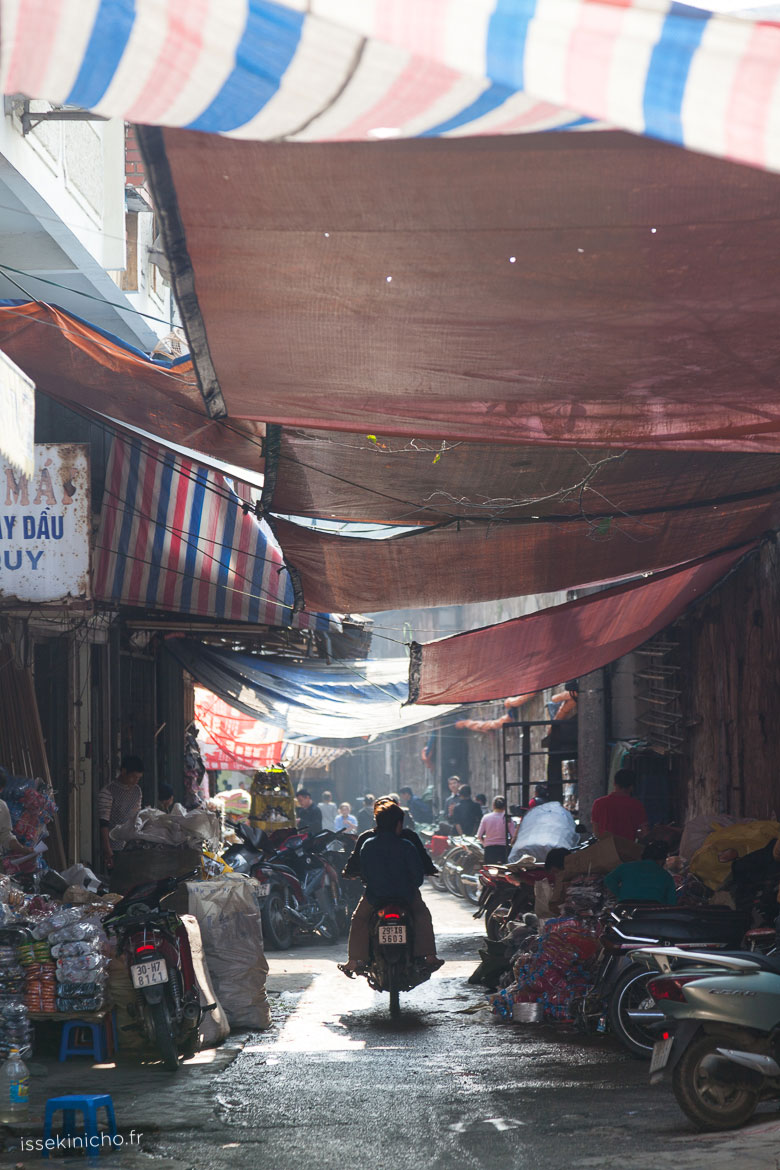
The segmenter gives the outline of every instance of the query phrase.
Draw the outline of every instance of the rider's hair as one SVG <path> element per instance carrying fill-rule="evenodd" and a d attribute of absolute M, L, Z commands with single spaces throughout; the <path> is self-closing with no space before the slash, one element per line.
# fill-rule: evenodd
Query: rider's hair
<path fill-rule="evenodd" d="M 506 807 L 506 799 L 502 796 L 496 796 L 493 800 L 492 807 L 497 810 L 504 810 Z"/>
<path fill-rule="evenodd" d="M 622 789 L 628 789 L 634 787 L 636 777 L 634 773 L 628 769 L 620 769 L 615 773 L 614 780 L 614 787 Z"/>
<path fill-rule="evenodd" d="M 378 832 L 394 832 L 397 824 L 403 824 L 404 816 L 403 810 L 396 802 L 386 799 L 378 801 L 375 806 L 374 813 Z"/>

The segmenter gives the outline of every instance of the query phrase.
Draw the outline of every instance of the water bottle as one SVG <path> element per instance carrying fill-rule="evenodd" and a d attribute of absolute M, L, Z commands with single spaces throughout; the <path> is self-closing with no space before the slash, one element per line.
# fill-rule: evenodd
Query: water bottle
<path fill-rule="evenodd" d="M 29 1071 L 20 1056 L 18 1048 L 12 1047 L 0 1073 L 0 1124 L 12 1124 L 27 1119 L 29 1104 Z"/>

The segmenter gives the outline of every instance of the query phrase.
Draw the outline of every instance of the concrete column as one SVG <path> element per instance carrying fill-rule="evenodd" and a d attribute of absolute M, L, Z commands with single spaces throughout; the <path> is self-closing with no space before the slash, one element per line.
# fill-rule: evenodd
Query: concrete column
<path fill-rule="evenodd" d="M 580 816 L 583 822 L 590 825 L 590 813 L 594 799 L 606 793 L 607 761 L 606 742 L 607 736 L 605 690 L 605 670 L 598 670 L 579 678 L 580 688 L 578 704 L 578 787 Z"/>

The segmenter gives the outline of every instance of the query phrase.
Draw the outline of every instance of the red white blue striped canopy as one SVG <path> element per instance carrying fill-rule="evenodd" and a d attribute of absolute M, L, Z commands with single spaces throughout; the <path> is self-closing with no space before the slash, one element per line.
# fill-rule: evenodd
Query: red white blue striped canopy
<path fill-rule="evenodd" d="M 118 604 L 266 625 L 328 630 L 331 615 L 294 612 L 294 590 L 280 548 L 267 524 L 243 506 L 254 507 L 251 490 L 218 470 L 144 440 L 130 441 L 114 438 L 107 466 L 103 500 L 93 568 L 93 588 L 96 599 Z"/>
<path fill-rule="evenodd" d="M 3 92 L 77 106 L 133 122 L 187 128 L 261 140 L 331 141 L 411 137 L 501 134 L 610 125 L 715 155 L 780 170 L 780 25 L 707 12 L 665 0 L 285 0 L 21 0 L 0 0 L 2 27 L 0 74 Z"/>

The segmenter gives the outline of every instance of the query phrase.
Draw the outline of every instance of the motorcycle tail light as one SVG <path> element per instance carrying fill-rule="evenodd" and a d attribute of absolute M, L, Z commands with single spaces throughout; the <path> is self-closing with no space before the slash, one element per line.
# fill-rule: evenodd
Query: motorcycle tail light
<path fill-rule="evenodd" d="M 378 911 L 378 916 L 384 920 L 389 920 L 398 921 L 402 917 L 399 911 L 393 908 L 380 908 Z"/>
<path fill-rule="evenodd" d="M 135 953 L 140 954 L 156 950 L 155 945 L 151 944 L 143 944 L 135 948 Z"/>
<path fill-rule="evenodd" d="M 686 1002 L 682 989 L 687 984 L 703 977 L 694 975 L 692 976 L 680 976 L 660 978 L 649 981 L 646 989 L 655 1001 L 666 1000 L 677 1002 Z"/>

